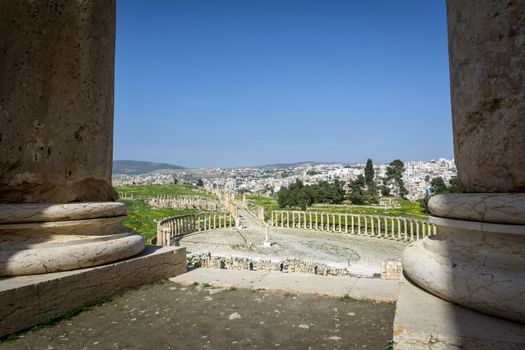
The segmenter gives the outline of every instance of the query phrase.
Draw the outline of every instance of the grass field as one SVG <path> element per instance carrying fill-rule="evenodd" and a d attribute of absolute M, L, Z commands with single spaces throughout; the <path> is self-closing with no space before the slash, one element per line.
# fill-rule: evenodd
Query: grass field
<path fill-rule="evenodd" d="M 129 200 L 125 199 L 120 201 L 124 203 L 128 206 L 128 217 L 124 222 L 124 226 L 134 230 L 135 231 L 142 234 L 148 242 L 156 235 L 156 220 L 160 220 L 164 218 L 180 215 L 194 213 L 198 212 L 200 210 L 194 209 L 177 210 L 168 208 L 154 208 L 144 202 L 144 200 L 138 199 Z"/>
<path fill-rule="evenodd" d="M 133 195 L 134 198 L 148 198 L 155 197 L 161 195 L 175 196 L 180 195 L 199 195 L 207 197 L 212 197 L 214 196 L 204 191 L 200 188 L 196 186 L 187 184 L 176 184 L 172 185 L 142 185 L 138 186 L 132 185 L 114 186 L 118 193 L 124 194 L 129 197 Z"/>

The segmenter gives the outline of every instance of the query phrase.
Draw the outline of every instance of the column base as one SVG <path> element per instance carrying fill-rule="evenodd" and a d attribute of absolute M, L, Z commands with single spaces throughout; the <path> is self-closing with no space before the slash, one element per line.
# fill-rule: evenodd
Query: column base
<path fill-rule="evenodd" d="M 521 349 L 525 348 L 525 326 L 470 310 L 443 300 L 421 289 L 409 281 L 402 279 L 400 286 L 396 308 L 393 333 L 394 349 L 404 350 L 409 349 L 416 350 L 447 349 L 468 350 Z"/>
<path fill-rule="evenodd" d="M 410 244 L 403 253 L 403 268 L 406 275 L 416 284 L 427 291 L 443 299 L 481 312 L 525 324 L 525 253 L 525 225 L 510 225 L 437 218 L 433 217 L 429 220 L 436 225 L 438 234 Z"/>
<path fill-rule="evenodd" d="M 84 203 L 56 204 L 43 203 L 35 204 L 0 204 L 0 276 L 11 276 L 37 274 L 70 270 L 95 266 L 124 259 L 138 254 L 143 250 L 145 245 L 143 237 L 122 227 L 122 222 L 126 217 L 127 208 L 123 203 L 113 202 L 88 202 Z"/>

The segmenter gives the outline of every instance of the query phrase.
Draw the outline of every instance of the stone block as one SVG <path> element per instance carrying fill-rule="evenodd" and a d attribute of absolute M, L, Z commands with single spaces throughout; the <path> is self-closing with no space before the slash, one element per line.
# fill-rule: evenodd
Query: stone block
<path fill-rule="evenodd" d="M 165 278 L 173 277 L 186 272 L 186 253 L 185 248 L 177 247 L 167 247 L 147 246 L 141 254 L 131 258 L 107 265 L 77 270 L 37 275 L 20 276 L 0 279 L 0 298 L 2 305 L 0 309 L 0 337 L 15 332 L 31 327 L 35 325 L 63 315 L 88 303 L 108 297 L 120 291 L 156 281 Z"/>

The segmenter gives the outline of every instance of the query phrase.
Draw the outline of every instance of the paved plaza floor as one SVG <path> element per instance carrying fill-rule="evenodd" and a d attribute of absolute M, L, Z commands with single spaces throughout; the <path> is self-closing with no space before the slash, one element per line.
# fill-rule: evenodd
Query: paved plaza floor
<path fill-rule="evenodd" d="M 346 298 L 322 297 L 308 294 L 259 290 L 217 288 L 202 284 L 185 286 L 170 281 L 146 286 L 115 296 L 112 300 L 50 326 L 27 332 L 0 343 L 0 349 L 192 349 L 385 349 L 392 338 L 392 328 L 395 304 L 382 302 L 362 301 Z"/>
<path fill-rule="evenodd" d="M 348 267 L 351 272 L 357 275 L 371 276 L 381 272 L 381 262 L 385 260 L 397 260 L 401 258 L 402 251 L 407 244 L 403 242 L 398 242 L 384 239 L 334 232 L 328 232 L 270 227 L 270 235 L 271 247 L 262 247 L 265 239 L 266 229 L 263 225 L 244 209 L 240 209 L 240 227 L 199 232 L 183 236 L 176 243 L 187 248 L 188 253 L 211 253 L 212 255 L 246 257 L 254 259 L 269 259 L 280 260 L 290 258 L 298 258 L 306 261 L 323 264 L 339 268 L 344 268 Z"/>

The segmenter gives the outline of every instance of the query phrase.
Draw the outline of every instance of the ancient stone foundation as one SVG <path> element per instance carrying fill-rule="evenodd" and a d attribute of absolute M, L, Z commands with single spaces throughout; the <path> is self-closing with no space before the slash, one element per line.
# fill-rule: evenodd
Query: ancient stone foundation
<path fill-rule="evenodd" d="M 0 276 L 5 278 L 0 279 L 0 336 L 25 328 L 61 315 L 88 302 L 113 294 L 120 290 L 185 272 L 185 250 L 171 247 L 160 250 L 151 247 L 143 253 L 145 245 L 143 237 L 121 227 L 127 212 L 125 204 L 115 202 L 117 195 L 111 185 L 113 129 L 114 52 L 115 48 L 115 0 L 81 1 L 58 0 L 53 2 L 20 0 L 0 2 L 0 152 Z"/>
<path fill-rule="evenodd" d="M 286 273 L 307 273 L 328 276 L 370 277 L 353 273 L 350 268 L 342 268 L 295 258 L 290 258 L 285 260 L 255 259 L 243 257 L 220 256 L 209 254 L 189 254 L 187 261 L 189 269 L 201 267 L 206 268 L 225 269 L 263 271 L 276 271 Z M 399 279 L 402 270 L 399 261 L 385 261 L 382 265 L 382 270 L 381 274 L 376 274 L 373 278 L 393 279 L 391 280 Z"/>
<path fill-rule="evenodd" d="M 429 208 L 434 216 L 430 220 L 437 228 L 437 234 L 411 244 L 404 250 L 403 261 L 404 272 L 409 279 L 401 289 L 394 328 L 396 349 L 516 349 L 525 347 L 525 229 L 525 89 L 523 82 L 525 68 L 525 32 L 522 28 L 525 15 L 525 1 L 496 1 L 448 0 L 447 5 L 454 146 L 459 182 L 464 193 L 439 195 L 430 199 Z"/>
<path fill-rule="evenodd" d="M 113 128 L 113 90 L 115 35 L 115 1 L 90 2 L 60 1 L 53 8 L 44 2 L 18 1 L 0 3 L 0 45 L 3 49 L 0 63 L 3 74 L 0 86 L 0 194 L 0 276 L 7 276 L 62 271 L 98 265 L 126 258 L 140 253 L 144 247 L 143 237 L 124 230 L 121 224 L 126 215 L 126 206 L 112 202 L 118 197 L 111 185 Z"/>

